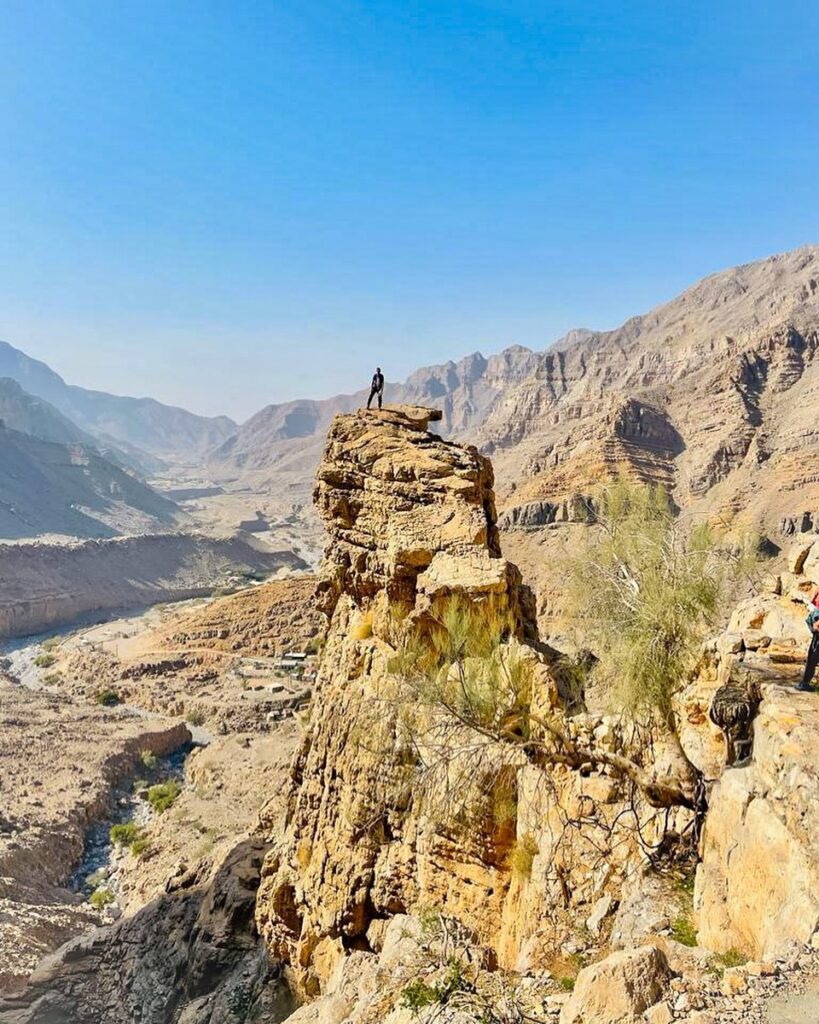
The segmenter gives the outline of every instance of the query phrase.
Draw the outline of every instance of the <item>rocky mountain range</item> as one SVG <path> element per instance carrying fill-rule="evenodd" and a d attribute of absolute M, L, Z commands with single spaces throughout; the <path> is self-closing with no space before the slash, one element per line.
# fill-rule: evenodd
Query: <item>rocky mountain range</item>
<path fill-rule="evenodd" d="M 712 275 L 669 302 L 606 333 L 577 329 L 541 353 L 517 345 L 487 359 L 478 352 L 461 360 L 419 370 L 401 384 L 387 384 L 386 402 L 434 404 L 442 409 L 441 433 L 474 443 L 494 458 L 499 482 L 498 497 L 505 525 L 545 525 L 554 520 L 562 503 L 623 469 L 668 487 L 681 507 L 776 530 L 784 506 L 795 515 L 819 506 L 819 478 L 809 468 L 819 449 L 819 437 L 810 412 L 819 391 L 819 246 L 807 247 Z M 320 401 L 296 401 L 264 408 L 209 454 L 213 474 L 226 478 L 244 476 L 276 486 L 304 500 L 309 492 L 323 437 L 333 415 L 362 406 L 367 391 Z"/>
<path fill-rule="evenodd" d="M 738 606 L 726 631 L 710 641 L 674 701 L 679 744 L 701 781 L 698 798 L 668 787 L 670 764 L 659 728 L 648 737 L 614 709 L 595 708 L 568 684 L 559 653 L 538 638 L 529 587 L 501 549 L 490 460 L 471 446 L 449 442 L 427 431 L 438 411 L 401 405 L 372 416 L 362 412 L 337 416 L 329 429 L 313 495 L 328 541 L 314 605 L 326 616 L 315 691 L 287 777 L 250 764 L 270 725 L 224 724 L 223 761 L 243 757 L 240 773 L 258 779 L 257 821 L 196 846 L 185 836 L 211 803 L 237 800 L 238 780 L 194 752 L 177 791 L 178 811 L 147 818 L 134 848 L 107 869 L 126 911 L 85 932 L 77 895 L 64 888 L 65 867 L 51 876 L 28 852 L 68 804 L 74 825 L 84 813 L 83 793 L 104 809 L 103 765 L 91 761 L 54 795 L 23 764 L 11 793 L 15 832 L 0 845 L 16 942 L 0 949 L 8 973 L 0 979 L 0 1020 L 7 1024 L 242 1024 L 278 1024 L 534 1021 L 540 1024 L 807 1024 L 815 1019 L 819 941 L 816 748 L 817 696 L 793 691 L 804 643 L 803 601 L 819 580 L 819 540 L 801 541 L 762 591 Z M 214 699 L 212 658 L 249 651 L 259 672 L 270 635 L 261 587 L 167 628 L 174 655 L 194 656 L 175 686 Z M 38 721 L 27 725 L 42 751 L 61 702 L 72 739 L 83 710 L 98 735 L 106 724 L 98 707 L 92 719 L 67 657 L 53 644 L 47 651 L 58 678 L 41 695 Z M 748 759 L 739 764 L 708 709 L 741 670 L 752 679 Z M 104 644 L 115 678 L 139 708 L 153 689 L 145 649 L 135 673 L 135 647 L 118 623 Z M 61 921 L 61 935 L 76 935 L 30 973 L 34 956 L 59 942 L 53 906 L 76 911 Z M 128 706 L 107 724 L 111 737 L 136 728 Z M 87 662 L 102 652 L 74 637 L 62 643 Z M 452 602 L 480 617 L 487 630 L 466 629 Z M 418 657 L 423 651 L 446 659 L 431 672 Z M 38 883 L 18 883 L 22 863 Z"/>
<path fill-rule="evenodd" d="M 14 379 L 31 395 L 46 400 L 80 429 L 94 436 L 98 442 L 109 443 L 160 458 L 196 458 L 232 434 L 237 425 L 227 417 L 210 418 L 196 415 L 183 409 L 165 405 L 151 398 L 137 398 L 117 396 L 68 384 L 48 366 L 4 342 L 0 342 L 0 376 Z"/>
<path fill-rule="evenodd" d="M 403 382 L 386 385 L 387 403 L 433 404 L 442 410 L 441 433 L 476 445 L 496 461 L 501 526 L 539 526 L 567 517 L 566 502 L 623 469 L 668 487 L 680 507 L 776 534 L 781 518 L 797 520 L 819 506 L 819 482 L 808 468 L 819 444 L 809 411 L 819 390 L 816 354 L 819 328 L 819 246 L 806 247 L 709 276 L 667 303 L 608 332 L 577 329 L 541 352 L 515 345 L 487 358 L 478 352 L 458 361 L 419 369 Z M 265 407 L 240 426 L 225 417 L 205 418 L 146 399 L 121 398 L 70 386 L 45 365 L 6 345 L 0 345 L 0 372 L 17 381 L 28 394 L 50 403 L 63 426 L 50 422 L 46 439 L 57 441 L 60 430 L 114 446 L 114 461 L 128 459 L 148 476 L 160 471 L 156 459 L 197 460 L 210 480 L 271 494 L 291 505 L 307 506 L 323 438 L 334 414 L 362 407 L 367 390 L 320 400 L 297 400 Z"/>
<path fill-rule="evenodd" d="M 181 521 L 181 513 L 175 503 L 163 497 L 143 482 L 106 459 L 93 447 L 82 443 L 60 444 L 1 426 L 0 431 L 0 536 L 7 538 L 29 538 L 44 534 L 59 534 L 80 537 L 109 537 L 124 533 L 147 533 L 172 529 Z"/>

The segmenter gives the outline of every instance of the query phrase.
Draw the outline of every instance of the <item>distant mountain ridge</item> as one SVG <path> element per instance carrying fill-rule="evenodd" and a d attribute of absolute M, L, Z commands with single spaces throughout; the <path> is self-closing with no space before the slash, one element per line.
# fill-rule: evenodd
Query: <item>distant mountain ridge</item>
<path fill-rule="evenodd" d="M 796 508 L 819 508 L 819 472 L 810 471 L 805 460 L 819 460 L 819 434 L 813 425 L 819 390 L 819 246 L 808 246 L 708 276 L 672 300 L 608 332 L 576 329 L 540 353 L 517 345 L 490 357 L 475 353 L 461 360 L 419 369 L 401 384 L 387 383 L 385 402 L 432 405 L 443 409 L 442 434 L 474 443 L 494 457 L 500 506 L 509 509 L 529 503 L 559 503 L 622 470 L 670 487 L 682 507 L 700 508 L 708 514 L 770 521 L 784 501 Z M 250 475 L 258 484 L 305 503 L 327 427 L 335 412 L 348 412 L 366 403 L 367 390 L 318 401 L 296 401 L 265 407 L 210 453 L 210 468 L 225 480 Z M 531 523 L 538 513 L 517 517 Z"/>
<path fill-rule="evenodd" d="M 134 398 L 114 395 L 67 384 L 62 377 L 41 361 L 32 358 L 5 342 L 0 342 L 0 376 L 15 379 L 27 393 L 47 401 L 79 428 L 103 443 L 109 442 L 133 450 L 135 456 L 141 451 L 162 459 L 198 459 L 203 453 L 219 444 L 236 430 L 237 425 L 227 417 L 202 417 L 180 408 L 165 405 L 151 398 Z"/>
<path fill-rule="evenodd" d="M 14 539 L 35 537 L 44 533 L 84 538 L 103 538 L 125 533 L 169 532 L 181 523 L 182 516 L 177 506 L 142 482 L 104 458 L 96 449 L 85 444 L 64 444 L 46 441 L 4 426 L 0 426 L 0 537 Z"/>

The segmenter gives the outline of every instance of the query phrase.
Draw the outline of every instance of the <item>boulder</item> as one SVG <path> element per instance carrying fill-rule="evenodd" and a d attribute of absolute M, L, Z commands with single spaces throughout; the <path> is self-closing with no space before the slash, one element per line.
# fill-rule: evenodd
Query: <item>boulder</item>
<path fill-rule="evenodd" d="M 667 989 L 670 979 L 670 971 L 665 955 L 655 946 L 645 946 L 632 950 L 615 953 L 605 959 L 582 970 L 578 976 L 572 996 L 561 1011 L 560 1024 L 643 1024 L 645 1011 L 660 1001 Z"/>
<path fill-rule="evenodd" d="M 796 575 L 800 575 L 803 571 L 806 560 L 811 552 L 812 546 L 812 542 L 799 541 L 791 546 L 788 552 L 787 561 L 787 565 L 788 571 Z"/>
<path fill-rule="evenodd" d="M 799 694 L 782 687 L 768 686 L 754 725 L 754 758 L 750 766 L 726 771 L 712 792 L 702 840 L 702 861 L 698 870 L 695 893 L 695 915 L 700 944 L 720 953 L 735 949 L 757 959 L 773 959 L 793 942 L 808 943 L 819 925 L 819 781 L 815 770 L 819 759 L 819 700 L 812 694 Z"/>

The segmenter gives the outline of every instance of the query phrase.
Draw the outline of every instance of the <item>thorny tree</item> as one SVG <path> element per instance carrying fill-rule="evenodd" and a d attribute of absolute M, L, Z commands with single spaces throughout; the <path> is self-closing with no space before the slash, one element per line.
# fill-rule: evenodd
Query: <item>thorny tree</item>
<path fill-rule="evenodd" d="M 402 686 L 402 718 L 421 765 L 445 767 L 450 788 L 458 788 L 458 779 L 486 772 L 488 763 L 502 764 L 511 745 L 521 763 L 562 764 L 577 769 L 602 767 L 630 782 L 653 809 L 687 808 L 700 817 L 705 809 L 702 781 L 680 744 L 675 698 L 690 679 L 705 637 L 713 629 L 726 588 L 747 571 L 747 560 L 736 549 L 719 546 L 709 528 L 681 529 L 662 491 L 622 480 L 611 485 L 598 500 L 592 540 L 582 558 L 572 563 L 568 575 L 577 615 L 586 629 L 595 656 L 592 674 L 565 660 L 552 665 L 552 673 L 574 684 L 581 711 L 586 690 L 593 689 L 612 712 L 628 723 L 633 733 L 650 739 L 629 754 L 596 741 L 593 734 L 578 726 L 570 713 L 553 708 L 538 696 L 537 659 L 531 650 L 508 640 L 516 632 L 508 614 L 489 599 L 479 602 L 453 598 L 436 604 L 420 622 L 408 623 L 390 668 Z M 647 752 L 663 749 L 661 759 Z"/>

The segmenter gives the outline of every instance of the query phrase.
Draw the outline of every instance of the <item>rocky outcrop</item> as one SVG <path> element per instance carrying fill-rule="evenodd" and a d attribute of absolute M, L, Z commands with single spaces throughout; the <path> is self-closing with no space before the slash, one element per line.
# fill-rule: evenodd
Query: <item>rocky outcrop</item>
<path fill-rule="evenodd" d="M 389 698 L 398 623 L 423 631 L 453 593 L 505 616 L 510 626 L 504 656 L 525 661 L 532 673 L 532 703 L 548 710 L 562 703 L 553 652 L 537 643 L 531 598 L 516 568 L 500 556 L 490 463 L 474 449 L 450 443 L 426 431 L 430 410 L 400 408 L 336 417 L 330 430 L 314 496 L 329 534 L 324 580 L 319 589 L 330 621 L 309 729 L 293 770 L 285 834 L 267 857 L 257 910 L 259 928 L 275 957 L 284 959 L 295 987 L 310 997 L 325 993 L 338 963 L 355 952 L 370 953 L 384 919 L 428 905 L 458 920 L 496 963 L 525 970 L 542 965 L 598 901 L 640 859 L 632 827 L 624 827 L 621 811 L 626 791 L 616 777 L 595 769 L 580 773 L 562 765 L 544 770 L 511 751 L 485 765 L 478 762 L 463 785 L 481 801 L 469 830 L 427 808 L 413 784 L 422 767 L 403 729 L 400 702 Z M 617 723 L 581 715 L 570 728 L 614 749 L 623 742 Z M 658 825 L 637 800 L 634 808 L 647 837 Z M 494 819 L 491 802 L 508 789 L 507 810 Z M 571 828 L 571 820 L 588 816 L 595 822 L 589 833 Z M 525 868 L 517 874 L 510 865 L 515 848 Z M 598 837 L 613 852 L 601 860 L 596 845 Z"/>
<path fill-rule="evenodd" d="M 702 841 L 702 863 L 698 872 L 696 903 L 699 940 L 704 945 L 721 953 L 736 949 L 757 960 L 779 955 L 794 941 L 809 942 L 819 927 L 819 786 L 816 775 L 819 752 L 819 703 L 814 695 L 798 694 L 769 685 L 754 724 L 753 764 L 726 771 L 714 788 Z"/>
<path fill-rule="evenodd" d="M 556 524 L 574 523 L 588 523 L 594 519 L 594 504 L 590 497 L 578 495 L 571 499 L 556 504 L 548 501 L 535 501 L 507 508 L 499 518 L 498 525 L 502 531 L 535 529 Z"/>
<path fill-rule="evenodd" d="M 819 586 L 819 539 L 795 543 L 787 553 L 786 570 L 767 581 L 766 591 L 741 603 L 731 617 L 727 632 L 712 645 L 722 679 L 738 668 L 763 696 L 753 723 L 751 760 L 721 773 L 713 788 L 703 836 L 696 892 L 696 916 L 700 942 L 720 953 L 735 949 L 752 958 L 769 958 L 780 954 L 794 942 L 809 942 L 819 927 L 819 837 L 816 809 L 819 804 L 816 764 L 819 757 L 819 701 L 815 695 L 795 693 L 792 687 L 799 680 L 810 636 L 805 624 L 805 602 Z"/>
<path fill-rule="evenodd" d="M 235 847 L 211 881 L 194 876 L 184 878 L 160 899 L 108 929 L 101 929 L 68 945 L 38 967 L 25 994 L 0 1001 L 0 1020 L 5 1024 L 131 1024 L 239 1024 L 250 1019 L 279 1021 L 295 1007 L 258 937 L 252 918 L 264 849 L 260 840 L 248 840 Z"/>

